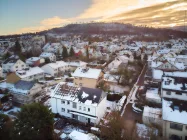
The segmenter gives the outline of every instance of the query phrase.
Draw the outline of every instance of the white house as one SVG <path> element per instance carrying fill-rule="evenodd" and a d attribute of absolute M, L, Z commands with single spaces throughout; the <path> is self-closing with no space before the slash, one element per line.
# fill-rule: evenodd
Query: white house
<path fill-rule="evenodd" d="M 69 69 L 69 68 L 67 63 L 63 61 L 56 61 L 56 63 L 50 63 L 45 65 L 41 67 L 44 71 L 46 74 L 50 74 L 52 76 L 56 77 L 60 74 L 62 74 Z"/>
<path fill-rule="evenodd" d="M 56 55 L 53 53 L 44 52 L 38 57 L 42 58 L 51 60 L 49 61 L 51 62 L 55 62 L 56 60 Z"/>
<path fill-rule="evenodd" d="M 158 88 L 149 88 L 148 90 L 147 88 L 146 95 L 146 100 L 150 102 L 157 103 L 161 104 L 161 98 L 158 92 Z"/>
<path fill-rule="evenodd" d="M 9 72 L 14 72 L 20 70 L 22 70 L 28 67 L 26 65 L 23 61 L 20 60 L 18 56 L 12 55 L 12 56 L 5 60 L 2 64 L 3 73 L 5 74 Z"/>
<path fill-rule="evenodd" d="M 39 67 L 32 67 L 34 68 L 30 68 L 27 70 L 16 71 L 16 75 L 21 79 L 25 81 L 30 81 L 43 80 L 44 78 L 44 71 Z"/>
<path fill-rule="evenodd" d="M 52 112 L 54 113 L 58 113 L 63 116 L 69 118 L 74 119 L 81 122 L 91 124 L 98 124 L 101 118 L 104 116 L 106 108 L 106 93 L 105 93 L 100 89 L 96 89 L 83 87 L 79 87 L 73 86 L 73 84 L 62 82 L 55 87 L 51 94 L 51 102 Z"/>
<path fill-rule="evenodd" d="M 142 119 L 144 124 L 148 125 L 155 124 L 161 126 L 162 124 L 162 109 L 160 108 L 154 108 L 146 106 L 144 108 L 143 115 Z"/>

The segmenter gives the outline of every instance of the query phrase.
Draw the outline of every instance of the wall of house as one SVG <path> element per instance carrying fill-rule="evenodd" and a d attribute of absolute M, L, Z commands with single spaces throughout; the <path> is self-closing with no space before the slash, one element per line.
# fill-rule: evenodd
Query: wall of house
<path fill-rule="evenodd" d="M 94 116 L 96 116 L 96 107 L 92 106 L 89 106 L 82 103 L 77 103 L 77 107 L 75 108 L 73 108 L 73 102 L 69 101 L 69 105 L 67 100 L 64 100 L 53 98 L 50 99 L 52 110 L 53 113 L 58 113 L 63 116 L 70 118 L 72 118 L 72 113 L 67 112 L 70 111 L 75 111 L 79 113 L 82 113 Z M 78 120 L 82 122 L 87 123 L 88 121 L 89 116 L 87 117 L 82 117 L 78 116 Z M 95 120 L 94 119 L 90 119 L 91 122 L 94 123 L 95 123 Z M 88 112 L 88 107 L 91 110 L 89 111 Z M 61 102 L 64 101 L 65 101 L 65 103 Z"/>
<path fill-rule="evenodd" d="M 82 78 L 82 79 L 78 77 L 75 77 L 74 80 L 74 84 L 80 86 L 91 88 L 95 88 L 97 84 L 97 79 L 96 79 Z"/>
<path fill-rule="evenodd" d="M 53 70 L 50 66 L 46 65 L 43 65 L 45 66 L 41 67 L 44 71 L 44 72 L 53 76 L 55 75 L 55 73 L 54 68 Z"/>
<path fill-rule="evenodd" d="M 152 125 L 153 124 L 158 125 L 162 127 L 162 119 L 160 118 L 155 118 L 147 116 L 144 116 L 144 114 L 142 119 L 144 124 L 148 125 Z"/>
<path fill-rule="evenodd" d="M 44 79 L 44 73 L 41 73 L 27 77 L 26 77 L 21 80 L 29 81 L 42 80 Z"/>
<path fill-rule="evenodd" d="M 187 58 L 178 58 L 177 57 L 176 62 L 183 63 L 185 64 L 183 65 L 187 65 Z"/>
<path fill-rule="evenodd" d="M 96 123 L 98 124 L 101 118 L 105 115 L 106 109 L 106 97 L 104 97 L 97 107 L 96 115 L 98 118 L 97 117 L 97 122 Z"/>
<path fill-rule="evenodd" d="M 180 137 L 181 139 L 182 140 L 186 140 L 185 137 L 187 137 L 187 125 L 181 124 L 183 125 L 182 130 L 183 131 L 172 129 L 170 127 L 170 123 L 173 123 L 168 121 L 163 121 L 163 136 L 165 139 L 169 139 L 171 135 L 176 135 Z"/>
<path fill-rule="evenodd" d="M 170 95 L 168 95 L 166 90 L 161 89 L 161 91 L 162 95 L 161 93 L 162 97 L 171 98 L 182 100 L 183 100 L 187 101 L 187 93 L 182 93 L 182 95 L 175 94 L 177 93 L 173 91 L 170 91 Z M 181 92 L 182 92 L 182 91 L 181 90 Z"/>
<path fill-rule="evenodd" d="M 42 86 L 38 84 L 35 84 L 30 90 L 30 94 L 34 95 L 35 94 L 41 92 L 42 88 Z"/>
<path fill-rule="evenodd" d="M 102 79 L 98 80 L 98 79 L 85 78 L 75 77 L 74 80 L 74 84 L 79 86 L 91 88 L 96 88 L 96 87 L 99 83 L 100 82 L 103 80 L 103 72 L 102 74 L 101 72 L 99 77 L 102 77 Z"/>
<path fill-rule="evenodd" d="M 25 69 L 27 67 L 25 63 L 23 61 L 19 60 L 13 65 L 14 66 L 10 69 L 12 72 L 16 72 L 14 71 Z"/>

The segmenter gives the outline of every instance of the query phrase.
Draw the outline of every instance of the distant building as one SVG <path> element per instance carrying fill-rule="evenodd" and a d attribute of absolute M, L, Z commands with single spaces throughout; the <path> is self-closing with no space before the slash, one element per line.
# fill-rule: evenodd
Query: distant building
<path fill-rule="evenodd" d="M 30 57 L 32 58 L 28 58 L 26 61 L 26 64 L 30 66 L 39 66 L 44 63 L 45 63 L 45 59 L 44 58 L 36 57 Z"/>
<path fill-rule="evenodd" d="M 2 63 L 2 67 L 4 75 L 5 75 L 10 72 L 14 72 L 20 70 L 22 70 L 28 67 L 26 65 L 23 61 L 20 60 L 18 56 L 13 55 L 7 59 Z"/>
<path fill-rule="evenodd" d="M 49 59 L 50 61 L 51 62 L 56 62 L 56 55 L 53 53 L 44 52 L 39 56 L 40 58 Z"/>
<path fill-rule="evenodd" d="M 43 80 L 44 78 L 44 72 L 41 68 L 37 67 L 32 67 L 34 68 L 29 68 L 26 70 L 17 71 L 13 73 L 11 73 L 8 75 L 7 76 L 6 81 L 7 83 L 11 83 L 13 84 L 20 80 L 29 81 L 36 81 Z"/>
<path fill-rule="evenodd" d="M 61 75 L 65 73 L 64 72 L 68 71 L 69 68 L 67 63 L 63 61 L 56 61 L 56 63 L 50 63 L 45 65 L 41 67 L 44 71 L 46 74 L 50 74 L 51 76 L 56 77 L 60 75 L 63 76 Z"/>

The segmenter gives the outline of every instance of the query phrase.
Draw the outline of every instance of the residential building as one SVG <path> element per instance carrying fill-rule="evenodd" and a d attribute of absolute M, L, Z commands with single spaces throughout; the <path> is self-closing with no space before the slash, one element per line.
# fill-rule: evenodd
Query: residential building
<path fill-rule="evenodd" d="M 50 61 L 51 62 L 56 62 L 56 55 L 54 53 L 44 52 L 38 57 L 42 58 L 46 59 L 44 60 L 49 59 Z"/>
<path fill-rule="evenodd" d="M 146 106 L 145 106 L 143 111 L 143 115 L 142 119 L 144 124 L 149 125 L 157 125 L 162 126 L 162 109 L 160 108 L 154 108 Z"/>
<path fill-rule="evenodd" d="M 13 96 L 13 101 L 14 101 L 21 104 L 26 104 L 34 102 L 34 95 L 35 95 L 40 92 L 41 92 L 42 88 L 43 87 L 39 84 L 32 81 L 27 81 L 19 80 L 19 81 L 13 84 L 4 82 L 2 83 L 0 83 L 0 89 L 4 90 L 6 89 L 10 90 L 9 91 Z"/>
<path fill-rule="evenodd" d="M 4 76 L 6 76 L 6 74 L 10 72 L 14 72 L 20 70 L 22 70 L 28 67 L 26 65 L 23 61 L 20 60 L 18 56 L 13 55 L 7 59 L 2 63 L 2 67 Z"/>
<path fill-rule="evenodd" d="M 161 98 L 159 94 L 158 88 L 148 88 L 146 92 L 146 100 L 149 102 L 161 104 Z"/>
<path fill-rule="evenodd" d="M 28 68 L 27 70 L 23 70 L 17 71 L 13 73 L 10 73 L 9 76 L 8 74 L 6 79 L 7 83 L 11 83 L 13 84 L 19 81 L 19 80 L 30 81 L 36 81 L 43 80 L 44 78 L 44 72 L 41 68 L 37 67 L 32 67 L 34 68 Z"/>
<path fill-rule="evenodd" d="M 51 102 L 52 112 L 55 113 L 59 113 L 59 114 L 68 118 L 74 119 L 81 122 L 91 124 L 98 124 L 98 123 L 103 116 L 104 116 L 106 108 L 106 93 L 104 92 L 100 89 L 93 88 L 81 87 L 73 86 L 73 84 L 62 82 L 55 87 L 51 94 Z"/>
<path fill-rule="evenodd" d="M 161 89 L 161 94 L 163 98 L 162 101 L 163 127 L 163 135 L 166 139 L 185 140 L 187 139 L 187 94 L 187 83 L 186 78 L 182 77 L 175 77 L 165 76 L 162 78 Z"/>
<path fill-rule="evenodd" d="M 56 63 L 50 63 L 45 65 L 41 67 L 44 71 L 46 74 L 50 74 L 51 76 L 56 77 L 60 75 L 64 74 L 64 72 L 68 71 L 69 68 L 67 63 L 63 61 L 56 61 Z"/>
<path fill-rule="evenodd" d="M 78 67 L 72 75 L 74 78 L 74 84 L 80 86 L 92 88 L 96 88 L 96 87 L 103 79 L 104 78 L 103 73 L 101 70 L 102 69 L 95 69 L 86 67 L 84 68 L 79 67 L 79 69 Z"/>
<path fill-rule="evenodd" d="M 67 62 L 69 69 L 68 67 L 69 71 L 74 71 L 79 67 L 86 67 L 87 65 L 87 63 L 82 61 L 70 61 L 72 62 Z"/>
<path fill-rule="evenodd" d="M 26 61 L 26 64 L 30 66 L 39 66 L 44 63 L 45 63 L 45 59 L 44 58 L 36 57 L 30 57 L 32 58 L 28 58 Z"/>

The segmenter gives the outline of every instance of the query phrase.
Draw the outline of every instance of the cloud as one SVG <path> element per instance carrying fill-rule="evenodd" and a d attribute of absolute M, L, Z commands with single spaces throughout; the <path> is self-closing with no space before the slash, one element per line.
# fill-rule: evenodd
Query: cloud
<path fill-rule="evenodd" d="M 170 1 L 175 1 L 173 0 L 129 0 L 131 1 L 123 0 L 91 0 L 93 1 L 91 6 L 87 9 L 80 15 L 79 14 L 79 18 L 103 18 L 101 19 L 113 16 L 120 13 L 129 11 L 140 8 L 152 5 L 163 3 Z"/>
<path fill-rule="evenodd" d="M 65 23 L 71 22 L 67 19 L 63 19 L 57 16 L 54 16 L 54 17 L 42 20 L 40 23 L 41 25 L 46 26 L 50 26 L 62 24 L 67 24 Z"/>
<path fill-rule="evenodd" d="M 40 21 L 38 26 L 25 27 L 20 29 L 21 30 L 16 31 L 16 34 L 25 33 L 31 32 L 29 33 L 37 32 L 53 28 L 58 27 L 60 27 L 73 21 L 73 19 L 69 18 L 71 19 L 63 19 L 57 16 L 55 16 L 51 18 L 44 19 L 41 21 Z"/>
<path fill-rule="evenodd" d="M 180 26 L 184 24 L 184 15 L 185 11 L 183 10 L 178 10 L 179 8 L 186 9 L 187 9 L 187 1 L 185 0 L 182 0 L 178 1 L 174 1 L 162 3 L 155 5 L 147 6 L 149 7 L 139 8 L 131 11 L 120 13 L 122 14 L 118 14 L 112 17 L 101 19 L 105 21 L 110 21 L 112 20 L 118 22 L 129 23 L 137 25 L 146 25 L 154 27 L 167 27 Z"/>

